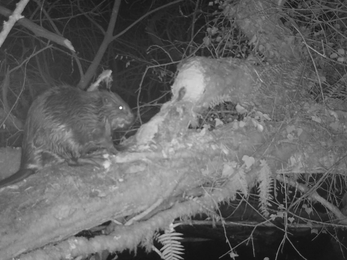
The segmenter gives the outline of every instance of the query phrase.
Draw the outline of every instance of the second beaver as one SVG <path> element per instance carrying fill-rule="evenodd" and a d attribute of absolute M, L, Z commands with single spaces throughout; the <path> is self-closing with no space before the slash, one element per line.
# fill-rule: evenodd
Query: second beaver
<path fill-rule="evenodd" d="M 32 104 L 28 112 L 27 118 L 24 127 L 20 168 L 16 173 L 0 181 L 0 188 L 19 182 L 36 172 L 39 169 L 52 162 L 56 163 L 66 161 L 70 164 L 79 164 L 78 158 L 88 158 L 87 154 L 96 150 L 103 149 L 110 153 L 117 153 L 112 141 L 112 131 L 123 128 L 131 124 L 134 117 L 129 107 L 117 94 L 107 91 L 96 91 L 88 92 L 66 85 L 59 87 L 54 87 L 41 94 Z"/>

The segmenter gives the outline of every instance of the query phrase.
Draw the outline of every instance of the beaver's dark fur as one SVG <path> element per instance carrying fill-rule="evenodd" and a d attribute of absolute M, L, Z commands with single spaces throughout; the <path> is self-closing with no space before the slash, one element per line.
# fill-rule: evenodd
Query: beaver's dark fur
<path fill-rule="evenodd" d="M 24 128 L 20 169 L 13 175 L 0 181 L 0 188 L 16 183 L 26 178 L 48 164 L 66 161 L 70 164 L 78 164 L 78 158 L 88 158 L 88 153 L 99 149 L 103 149 L 110 153 L 116 153 L 112 140 L 112 131 L 130 125 L 134 118 L 128 105 L 116 94 L 106 91 L 98 91 L 86 92 L 70 86 L 61 86 L 52 88 L 40 95 L 32 104 L 29 110 Z"/>

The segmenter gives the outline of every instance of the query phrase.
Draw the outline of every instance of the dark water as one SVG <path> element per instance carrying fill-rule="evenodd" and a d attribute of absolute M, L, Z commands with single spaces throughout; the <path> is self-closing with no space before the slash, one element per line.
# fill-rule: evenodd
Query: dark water
<path fill-rule="evenodd" d="M 240 260 L 262 260 L 266 259 L 271 260 L 295 260 L 304 259 L 296 251 L 290 243 L 286 242 L 283 248 L 278 251 L 278 247 L 281 241 L 282 240 L 275 240 L 277 241 L 262 239 L 253 240 L 254 245 L 242 245 L 237 248 L 236 251 L 239 256 L 234 259 Z M 331 241 L 330 236 L 324 234 L 317 237 L 312 235 L 303 237 L 292 237 L 291 240 L 296 249 L 308 260 L 344 260 L 344 259 L 338 250 L 334 250 L 334 245 Z M 194 260 L 192 259 L 206 260 L 231 259 L 228 253 L 231 250 L 225 240 L 214 239 L 209 241 L 191 242 L 193 241 L 183 243 L 185 250 L 183 257 L 186 260 Z M 143 249 L 138 249 L 136 256 L 132 253 L 126 252 L 119 254 L 117 259 L 124 260 L 128 259 L 135 260 L 160 260 L 160 257 L 156 253 L 152 252 L 148 254 Z M 276 253 L 278 254 L 276 259 Z"/>

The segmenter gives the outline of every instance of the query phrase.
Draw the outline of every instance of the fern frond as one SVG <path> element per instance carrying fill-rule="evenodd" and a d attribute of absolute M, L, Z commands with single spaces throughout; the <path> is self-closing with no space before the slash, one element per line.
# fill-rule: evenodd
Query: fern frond
<path fill-rule="evenodd" d="M 260 163 L 261 168 L 258 177 L 258 183 L 259 183 L 258 187 L 260 206 L 260 210 L 262 214 L 266 217 L 270 216 L 269 215 L 268 207 L 269 201 L 273 199 L 272 198 L 271 192 L 273 183 L 273 179 L 271 175 L 271 170 L 266 161 L 265 160 L 261 160 L 261 165 Z"/>
<path fill-rule="evenodd" d="M 159 242 L 164 246 L 160 249 L 161 255 L 161 257 L 166 260 L 181 260 L 184 259 L 180 256 L 184 254 L 184 248 L 180 242 L 183 238 L 182 239 L 183 234 L 178 232 L 176 232 L 174 228 L 180 224 L 171 224 L 169 228 L 165 230 L 163 234 L 157 237 L 158 242 Z"/>

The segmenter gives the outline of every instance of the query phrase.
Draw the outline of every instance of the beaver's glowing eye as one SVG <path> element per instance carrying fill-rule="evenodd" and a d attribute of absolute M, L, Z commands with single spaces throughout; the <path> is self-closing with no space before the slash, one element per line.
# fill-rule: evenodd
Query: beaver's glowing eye
<path fill-rule="evenodd" d="M 119 106 L 119 110 L 123 110 L 125 108 L 123 106 Z"/>

